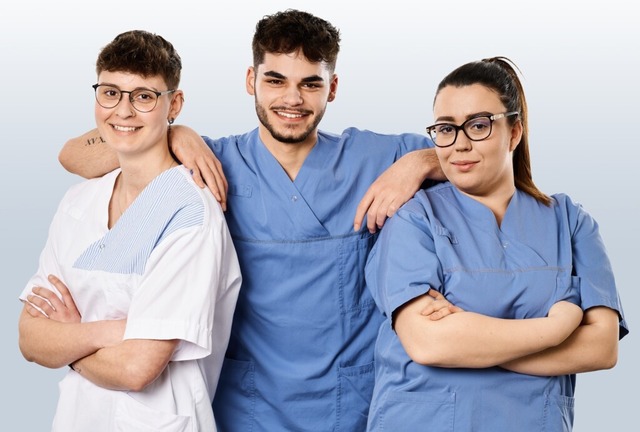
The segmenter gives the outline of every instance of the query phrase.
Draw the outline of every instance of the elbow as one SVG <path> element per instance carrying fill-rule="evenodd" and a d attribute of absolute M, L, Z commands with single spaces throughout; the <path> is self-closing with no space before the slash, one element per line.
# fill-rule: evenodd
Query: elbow
<path fill-rule="evenodd" d="M 618 351 L 616 346 L 614 349 L 609 350 L 601 355 L 598 362 L 597 369 L 602 370 L 613 369 L 611 368 L 615 367 L 618 361 Z"/>
<path fill-rule="evenodd" d="M 70 157 L 69 153 L 66 144 L 59 153 L 58 156 L 58 162 L 62 165 L 64 169 L 73 174 L 77 174 L 77 170 L 75 166 L 74 168 L 73 162 L 74 158 Z"/>
<path fill-rule="evenodd" d="M 24 347 L 22 343 L 21 343 L 19 347 L 22 355 L 26 361 L 27 360 L 29 362 L 33 362 L 36 360 L 34 356 Z"/>
<path fill-rule="evenodd" d="M 21 341 L 19 345 L 19 348 L 24 359 L 29 362 L 38 364 L 38 365 L 52 369 L 58 369 L 67 365 L 56 360 L 56 359 L 49 356 L 40 356 L 33 350 L 29 349 L 29 347 Z"/>
<path fill-rule="evenodd" d="M 420 343 L 415 343 L 403 344 L 403 345 L 408 356 L 413 362 L 426 366 L 443 366 L 448 363 L 446 353 L 437 348 L 437 344 L 432 343 L 428 344 L 423 341 Z"/>
<path fill-rule="evenodd" d="M 155 373 L 155 371 L 149 370 L 148 365 L 147 366 L 140 364 L 130 363 L 122 372 L 122 387 L 123 387 L 130 391 L 139 392 L 143 390 L 157 379 L 161 372 Z"/>

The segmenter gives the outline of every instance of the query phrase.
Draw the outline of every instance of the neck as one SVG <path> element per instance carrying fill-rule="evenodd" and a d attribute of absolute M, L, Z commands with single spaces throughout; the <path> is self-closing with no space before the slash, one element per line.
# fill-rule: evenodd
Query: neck
<path fill-rule="evenodd" d="M 506 212 L 509 204 L 516 190 L 512 184 L 511 187 L 506 187 L 501 190 L 492 192 L 491 194 L 485 195 L 472 194 L 462 191 L 461 192 L 470 197 L 483 204 L 491 210 L 496 219 L 498 226 L 500 226 Z"/>
<path fill-rule="evenodd" d="M 120 158 L 121 171 L 116 180 L 112 194 L 109 207 L 109 229 L 113 226 L 124 212 L 151 181 L 161 173 L 172 167 L 177 166 L 177 164 L 168 151 L 165 156 L 158 158 L 154 161 L 147 158 L 147 163 L 135 163 L 135 161 L 125 158 Z"/>
<path fill-rule="evenodd" d="M 274 157 L 278 162 L 292 181 L 294 181 L 302 166 L 307 157 L 317 142 L 317 131 L 310 135 L 304 141 L 297 143 L 286 143 L 279 141 L 272 136 L 264 127 L 260 126 L 259 133 L 260 138 L 267 149 Z"/>
<path fill-rule="evenodd" d="M 169 152 L 167 152 L 154 158 L 145 157 L 144 160 L 139 160 L 127 158 L 120 158 L 121 173 L 119 178 L 122 188 L 126 191 L 128 195 L 136 195 L 143 189 L 156 177 L 161 173 L 172 167 L 176 166 L 177 164 Z"/>

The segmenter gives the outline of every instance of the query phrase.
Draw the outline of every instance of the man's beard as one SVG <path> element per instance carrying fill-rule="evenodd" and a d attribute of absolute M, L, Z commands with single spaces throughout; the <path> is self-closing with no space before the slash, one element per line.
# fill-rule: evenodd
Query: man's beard
<path fill-rule="evenodd" d="M 293 144 L 302 143 L 315 131 L 323 117 L 326 107 L 317 115 L 312 123 L 309 127 L 297 135 L 284 135 L 278 132 L 269 121 L 267 111 L 261 106 L 256 97 L 255 102 L 256 113 L 261 124 L 267 129 L 274 139 L 282 143 Z"/>

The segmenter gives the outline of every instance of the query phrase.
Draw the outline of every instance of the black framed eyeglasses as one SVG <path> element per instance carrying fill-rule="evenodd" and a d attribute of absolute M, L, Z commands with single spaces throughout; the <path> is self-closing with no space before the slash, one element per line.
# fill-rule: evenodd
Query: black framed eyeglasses
<path fill-rule="evenodd" d="M 177 90 L 168 90 L 160 92 L 145 88 L 138 88 L 131 91 L 124 91 L 112 85 L 98 84 L 91 85 L 95 92 L 96 100 L 101 107 L 108 109 L 116 107 L 119 103 L 125 93 L 129 94 L 129 100 L 135 110 L 144 113 L 152 111 L 156 106 L 159 97 L 166 94 L 171 94 Z"/>
<path fill-rule="evenodd" d="M 490 115 L 481 115 L 468 119 L 459 126 L 451 123 L 438 123 L 426 128 L 427 132 L 437 147 L 445 148 L 454 144 L 458 135 L 458 131 L 462 130 L 469 140 L 474 141 L 481 141 L 488 138 L 491 135 L 493 122 L 497 120 L 520 114 L 516 111 L 508 112 Z"/>

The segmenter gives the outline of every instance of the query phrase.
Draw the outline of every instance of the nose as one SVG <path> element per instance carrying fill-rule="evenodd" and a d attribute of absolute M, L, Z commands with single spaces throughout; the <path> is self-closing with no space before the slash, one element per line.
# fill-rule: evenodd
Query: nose
<path fill-rule="evenodd" d="M 454 150 L 459 151 L 467 151 L 471 150 L 472 146 L 472 142 L 466 135 L 463 130 L 458 130 L 457 136 L 453 145 Z"/>
<path fill-rule="evenodd" d="M 286 88 L 284 92 L 283 99 L 284 103 L 290 106 L 294 106 L 302 104 L 303 102 L 302 96 L 300 91 L 297 86 L 291 86 Z"/>
<path fill-rule="evenodd" d="M 121 99 L 116 107 L 115 107 L 117 115 L 122 118 L 127 118 L 135 115 L 135 110 L 130 99 L 131 97 L 130 93 L 126 92 L 122 92 Z"/>

